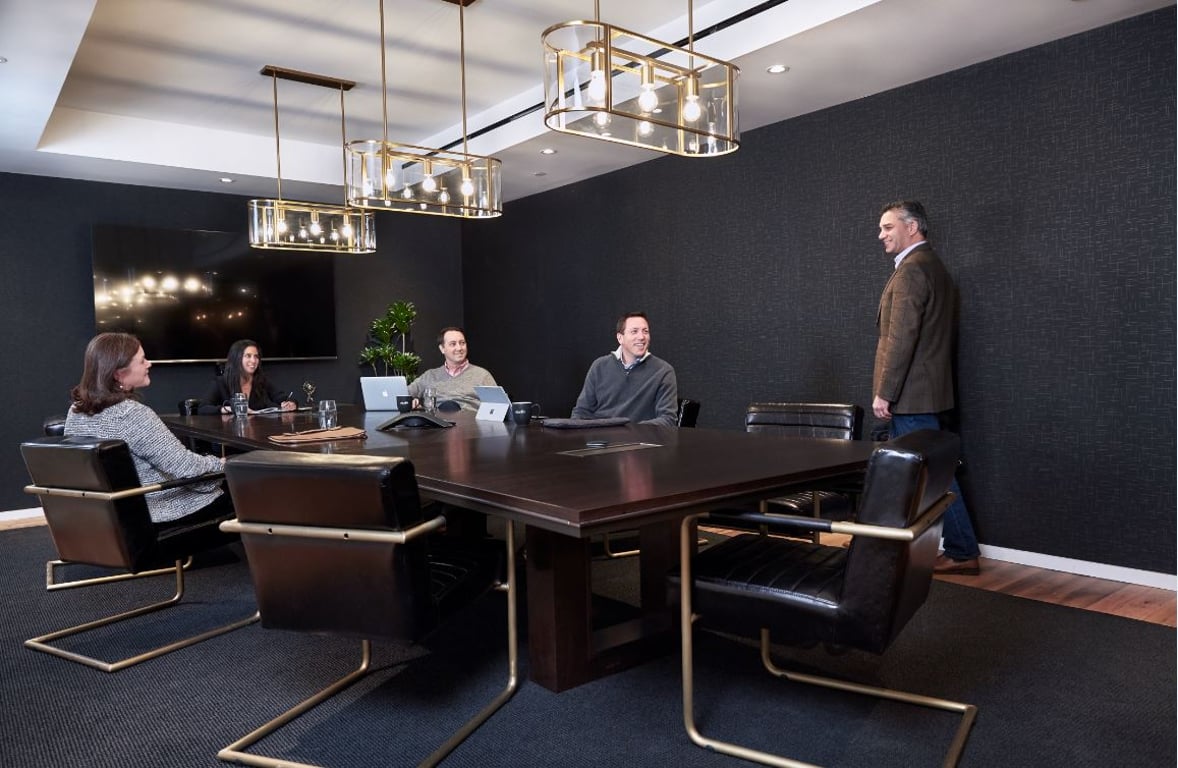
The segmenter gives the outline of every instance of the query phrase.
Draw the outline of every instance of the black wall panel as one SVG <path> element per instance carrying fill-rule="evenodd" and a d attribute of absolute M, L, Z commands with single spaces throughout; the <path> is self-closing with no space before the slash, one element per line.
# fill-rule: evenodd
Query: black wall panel
<path fill-rule="evenodd" d="M 500 221 L 467 224 L 464 251 L 465 313 L 474 359 L 488 367 L 516 398 L 540 401 L 548 414 L 568 415 L 591 359 L 615 347 L 613 322 L 622 311 L 639 308 L 651 314 L 652 350 L 676 366 L 682 395 L 702 400 L 700 426 L 739 429 L 747 402 L 772 399 L 853 401 L 869 409 L 876 304 L 892 266 L 876 239 L 879 204 L 900 197 L 920 198 L 931 212 L 931 238 L 957 281 L 962 299 L 958 364 L 959 418 L 966 459 L 962 482 L 982 543 L 1154 571 L 1175 572 L 1175 12 L 1171 8 L 748 133 L 739 152 L 720 159 L 665 158 L 512 203 Z"/>

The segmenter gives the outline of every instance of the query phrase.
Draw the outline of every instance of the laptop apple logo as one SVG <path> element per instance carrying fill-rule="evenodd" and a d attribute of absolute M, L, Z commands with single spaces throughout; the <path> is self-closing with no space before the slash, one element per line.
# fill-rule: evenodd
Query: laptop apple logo
<path fill-rule="evenodd" d="M 387 389 L 383 389 L 381 393 L 381 397 L 386 398 L 389 396 Z"/>

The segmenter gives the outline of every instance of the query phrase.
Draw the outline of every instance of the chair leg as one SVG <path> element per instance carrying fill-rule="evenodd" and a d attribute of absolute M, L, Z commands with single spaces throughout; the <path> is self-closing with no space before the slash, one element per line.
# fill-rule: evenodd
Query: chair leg
<path fill-rule="evenodd" d="M 361 679 L 368 673 L 371 660 L 371 640 L 363 639 L 362 644 L 362 655 L 359 667 L 279 716 L 256 729 L 218 752 L 217 756 L 220 760 L 265 768 L 321 768 L 311 764 L 250 754 L 244 750 Z M 511 698 L 518 688 L 517 586 L 516 582 L 514 526 L 508 525 L 506 529 L 507 564 L 507 583 L 498 587 L 507 594 L 508 644 L 508 661 L 509 671 L 507 685 L 492 701 L 454 733 L 428 757 L 419 764 L 419 768 L 436 766 Z"/>
<path fill-rule="evenodd" d="M 176 575 L 176 591 L 169 599 L 32 638 L 24 642 L 25 647 L 76 662 L 108 673 L 117 671 L 192 645 L 258 621 L 260 615 L 256 612 L 248 617 L 166 645 L 114 662 L 106 662 L 96 658 L 51 646 L 50 642 L 153 612 L 180 603 L 184 593 L 184 568 L 186 564 L 178 560 L 173 567 L 154 572 L 174 571 Z M 65 587 L 136 577 L 144 574 L 121 574 L 117 576 L 61 584 L 56 586 Z"/>
<path fill-rule="evenodd" d="M 778 768 L 819 768 L 812 764 L 706 737 L 700 733 L 694 721 L 693 638 L 693 624 L 698 617 L 693 612 L 691 602 L 691 557 L 693 553 L 691 529 L 693 522 L 703 514 L 685 517 L 680 530 L 680 617 L 682 660 L 683 719 L 686 732 L 693 743 L 705 749 Z M 777 667 L 771 662 L 769 632 L 763 628 L 761 632 L 761 653 L 763 665 L 774 675 L 798 682 L 828 687 L 962 714 L 962 719 L 943 763 L 943 768 L 953 768 L 959 760 L 978 710 L 973 705 L 787 671 Z"/>
<path fill-rule="evenodd" d="M 760 639 L 762 664 L 771 674 L 791 681 L 861 694 L 960 714 L 961 721 L 942 765 L 946 768 L 950 768 L 958 763 L 977 712 L 976 706 L 955 701 L 866 685 L 814 675 L 788 671 L 775 665 L 772 660 L 770 634 L 769 629 L 762 629 Z"/>
<path fill-rule="evenodd" d="M 105 576 L 59 582 L 55 581 L 56 569 L 70 565 L 77 565 L 69 561 L 53 560 L 46 562 L 46 591 L 53 591 L 105 583 L 109 583 L 172 573 L 175 569 L 175 566 L 131 573 L 121 573 Z M 180 567 L 184 570 L 188 570 L 193 562 L 193 557 L 189 556 Z"/>

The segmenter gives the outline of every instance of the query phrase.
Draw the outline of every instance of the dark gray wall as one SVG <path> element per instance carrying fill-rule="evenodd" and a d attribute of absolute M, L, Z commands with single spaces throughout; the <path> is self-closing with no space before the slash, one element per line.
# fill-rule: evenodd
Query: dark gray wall
<path fill-rule="evenodd" d="M 682 395 L 702 400 L 700 427 L 740 428 L 747 402 L 772 399 L 858 402 L 869 411 L 876 303 L 892 266 L 876 239 L 879 204 L 902 196 L 924 200 L 932 219 L 931 237 L 958 283 L 961 296 L 958 414 L 967 462 L 961 482 L 983 543 L 1161 572 L 1175 572 L 1175 11 L 1171 8 L 749 133 L 738 153 L 721 159 L 667 158 L 509 204 L 502 220 L 469 224 L 464 249 L 465 314 L 475 359 L 488 366 L 515 398 L 539 400 L 549 414 L 568 415 L 591 359 L 615 347 L 613 318 L 630 308 L 650 312 L 654 352 L 676 365 Z"/>
<path fill-rule="evenodd" d="M 79 380 L 83 349 L 95 332 L 91 262 L 91 226 L 96 223 L 118 223 L 157 227 L 244 231 L 247 225 L 245 197 L 0 174 L 0 253 L 6 279 L 0 281 L 0 317 L 5 327 L 0 387 L 5 397 L 6 417 L 0 421 L 0 441 L 6 458 L 0 462 L 0 510 L 35 506 L 35 500 L 20 492 L 27 480 L 18 450 L 19 442 L 40 433 L 43 416 L 66 411 L 69 389 Z M 429 367 L 441 361 L 434 340 L 438 328 L 462 321 L 461 228 L 456 222 L 435 216 L 377 215 L 378 253 L 365 256 L 323 255 L 335 261 L 337 361 L 264 362 L 270 378 L 283 388 L 296 388 L 308 378 L 318 385 L 317 397 L 331 397 L 347 402 L 359 402 L 358 376 L 365 372 L 355 363 L 371 320 L 395 299 L 413 300 L 420 311 L 413 335 L 416 349 Z M 205 395 L 213 373 L 209 364 L 158 365 L 152 368 L 152 385 L 143 391 L 144 401 L 160 412 L 175 412 L 180 398 Z"/>

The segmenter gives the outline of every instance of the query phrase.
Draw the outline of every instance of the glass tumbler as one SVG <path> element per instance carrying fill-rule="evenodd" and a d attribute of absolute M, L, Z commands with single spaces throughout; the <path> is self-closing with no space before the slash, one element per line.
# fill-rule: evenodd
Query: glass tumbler
<path fill-rule="evenodd" d="M 237 418 L 246 418 L 248 415 L 248 397 L 242 392 L 232 394 L 231 403 L 231 408 L 233 415 Z"/>
<path fill-rule="evenodd" d="M 319 400 L 318 406 L 319 424 L 320 428 L 327 429 L 333 429 L 338 427 L 338 408 L 335 400 L 327 399 Z"/>

